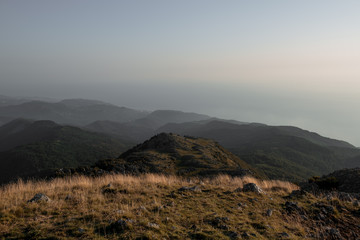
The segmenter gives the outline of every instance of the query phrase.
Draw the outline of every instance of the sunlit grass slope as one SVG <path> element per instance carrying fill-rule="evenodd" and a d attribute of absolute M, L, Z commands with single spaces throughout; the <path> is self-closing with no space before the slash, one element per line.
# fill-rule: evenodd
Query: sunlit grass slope
<path fill-rule="evenodd" d="M 289 182 L 277 181 L 261 181 L 250 177 L 240 178 L 234 178 L 224 175 L 209 179 L 187 178 L 148 174 L 136 177 L 121 175 L 108 175 L 97 178 L 90 178 L 81 176 L 55 179 L 51 181 L 27 182 L 19 182 L 3 186 L 0 190 L 0 239 L 237 239 L 247 235 L 251 239 L 277 239 L 286 233 L 293 239 L 302 239 L 310 233 L 317 233 L 311 220 L 305 221 L 297 216 L 289 215 L 284 208 L 285 198 L 290 192 L 299 188 Z M 250 182 L 255 183 L 264 190 L 266 194 L 247 193 L 235 190 Z M 299 201 L 299 205 L 311 212 L 313 202 L 323 201 L 309 195 Z M 50 201 L 27 203 L 37 193 L 42 193 L 50 197 Z M 192 190 L 181 191 L 180 188 L 198 186 Z M 342 215 L 338 214 L 337 219 L 343 219 Z M 273 213 L 268 215 L 269 208 Z"/>

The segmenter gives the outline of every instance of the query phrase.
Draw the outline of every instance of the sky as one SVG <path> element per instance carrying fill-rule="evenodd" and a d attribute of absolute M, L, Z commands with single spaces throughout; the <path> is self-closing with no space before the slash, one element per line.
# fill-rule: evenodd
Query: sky
<path fill-rule="evenodd" d="M 38 1 L 0 0 L 0 94 L 11 96 L 47 97 L 60 99 L 69 98 L 83 98 L 96 99 L 141 110 L 172 109 L 202 113 L 222 118 L 276 125 L 294 125 L 329 137 L 346 140 L 360 147 L 360 112 L 358 108 L 360 100 L 360 1 L 308 0 L 289 1 L 285 0 L 223 0 L 188 0 L 176 1 L 158 0 L 100 1 L 86 0 Z"/>

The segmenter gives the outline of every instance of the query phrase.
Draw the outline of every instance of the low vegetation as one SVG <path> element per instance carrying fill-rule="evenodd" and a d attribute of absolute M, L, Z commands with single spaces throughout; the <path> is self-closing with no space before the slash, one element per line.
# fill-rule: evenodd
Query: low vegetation
<path fill-rule="evenodd" d="M 299 239 L 326 236 L 327 226 L 334 231 L 346 236 L 352 231 L 357 234 L 353 227 L 342 229 L 340 225 L 344 223 L 360 224 L 359 218 L 350 213 L 359 211 L 352 203 L 334 199 L 328 201 L 306 193 L 296 196 L 295 203 L 289 195 L 297 186 L 288 182 L 278 181 L 263 181 L 249 177 L 240 178 L 223 175 L 212 178 L 186 178 L 149 174 L 139 176 L 109 175 L 96 178 L 77 176 L 54 179 L 50 181 L 21 181 L 3 186 L 0 190 L 0 239 L 236 239 L 240 238 L 259 239 L 280 239 L 284 238 Z M 266 193 L 245 192 L 240 189 L 247 183 L 254 183 Z M 317 220 L 324 206 L 330 209 L 325 216 L 330 220 Z M 46 195 L 49 199 L 45 197 L 29 202 L 38 192 Z M 317 226 L 322 221 L 323 228 Z"/>

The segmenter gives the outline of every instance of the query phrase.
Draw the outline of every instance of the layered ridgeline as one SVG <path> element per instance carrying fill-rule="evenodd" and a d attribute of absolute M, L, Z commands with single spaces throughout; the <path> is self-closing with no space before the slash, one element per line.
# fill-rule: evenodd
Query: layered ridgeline
<path fill-rule="evenodd" d="M 146 112 L 120 107 L 99 101 L 78 99 L 64 100 L 56 103 L 36 101 L 24 102 L 7 99 L 0 108 L 0 125 L 16 117 L 50 120 L 57 122 L 80 126 L 85 130 L 108 135 L 112 137 L 123 139 L 131 142 L 140 143 L 161 132 L 171 132 L 183 135 L 212 139 L 218 142 L 227 149 L 255 168 L 265 173 L 269 177 L 275 179 L 284 179 L 294 181 L 302 181 L 312 176 L 326 174 L 345 167 L 360 167 L 360 150 L 347 142 L 327 138 L 299 128 L 287 126 L 270 126 L 263 124 L 242 122 L 212 118 L 201 114 L 167 110 L 160 110 L 152 112 Z"/>
<path fill-rule="evenodd" d="M 206 176 L 224 174 L 235 176 L 253 175 L 260 176 L 257 172 L 241 159 L 234 155 L 212 140 L 200 138 L 187 137 L 171 134 L 161 133 L 125 152 L 118 158 L 98 161 L 93 167 L 63 170 L 58 172 L 59 175 L 70 173 L 73 175 L 75 173 L 90 175 L 94 175 L 108 173 L 138 174 L 151 173 L 156 173 L 170 175 L 193 176 Z"/>
<path fill-rule="evenodd" d="M 101 134 L 85 131 L 77 127 L 63 126 L 57 124 L 51 121 L 33 121 L 21 119 L 17 119 L 0 127 L 0 184 L 21 177 L 37 176 L 45 174 L 48 170 L 66 167 L 76 167 L 82 165 L 90 165 L 100 159 L 119 156 L 118 155 L 134 144 L 129 142 Z"/>
<path fill-rule="evenodd" d="M 126 122 L 145 117 L 148 113 L 114 105 L 111 104 L 93 100 L 74 99 L 70 99 L 54 103 L 53 102 L 35 101 L 26 102 L 16 105 L 0 106 L 0 117 L 5 118 L 24 118 L 38 120 L 49 120 L 63 124 L 69 124 L 82 126 L 100 120 L 110 120 L 120 122 Z"/>
<path fill-rule="evenodd" d="M 85 129 L 117 136 L 133 140 L 133 141 L 142 142 L 156 134 L 158 128 L 165 125 L 169 123 L 181 123 L 198 121 L 202 121 L 211 119 L 209 116 L 201 114 L 170 110 L 158 110 L 151 113 L 145 117 L 132 121 L 124 123 L 117 122 L 111 121 L 97 121 L 93 123 L 86 126 Z"/>
<path fill-rule="evenodd" d="M 275 179 L 285 179 L 295 181 L 300 181 L 312 176 L 325 174 L 346 167 L 353 167 L 360 166 L 360 161 L 358 161 L 360 154 L 360 150 L 346 142 L 323 137 L 318 134 L 294 127 L 286 126 L 270 126 L 262 124 L 237 124 L 221 121 L 197 121 L 199 122 L 181 123 L 183 124 L 170 123 L 158 129 L 159 132 L 169 132 L 213 139 L 238 156 L 253 167 L 262 171 L 269 177 Z"/>

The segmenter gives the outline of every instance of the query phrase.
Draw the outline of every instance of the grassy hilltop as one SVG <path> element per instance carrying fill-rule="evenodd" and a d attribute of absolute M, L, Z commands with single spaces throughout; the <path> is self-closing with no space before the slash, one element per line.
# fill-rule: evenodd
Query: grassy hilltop
<path fill-rule="evenodd" d="M 0 190 L 0 239 L 288 239 L 342 239 L 333 237 L 340 236 L 346 239 L 354 239 L 360 236 L 359 223 L 360 225 L 359 210 L 352 202 L 342 201 L 336 198 L 329 199 L 317 197 L 307 193 L 287 198 L 290 192 L 299 188 L 289 182 L 275 181 L 261 181 L 250 177 L 234 178 L 224 175 L 209 179 L 187 178 L 148 174 L 139 176 L 110 175 L 94 178 L 81 176 L 55 179 L 49 182 L 19 182 L 3 186 Z M 255 183 L 264 190 L 264 194 L 235 190 L 250 182 Z M 49 197 L 49 201 L 28 202 L 36 193 L 42 193 Z"/>

